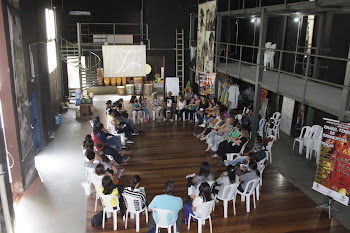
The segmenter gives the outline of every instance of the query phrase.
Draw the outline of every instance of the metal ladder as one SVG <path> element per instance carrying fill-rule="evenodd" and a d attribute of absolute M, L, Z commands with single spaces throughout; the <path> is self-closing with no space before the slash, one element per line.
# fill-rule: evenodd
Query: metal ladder
<path fill-rule="evenodd" d="M 176 29 L 176 77 L 180 78 L 179 79 L 179 90 L 183 95 L 184 89 L 184 46 L 184 30 L 182 29 Z"/>

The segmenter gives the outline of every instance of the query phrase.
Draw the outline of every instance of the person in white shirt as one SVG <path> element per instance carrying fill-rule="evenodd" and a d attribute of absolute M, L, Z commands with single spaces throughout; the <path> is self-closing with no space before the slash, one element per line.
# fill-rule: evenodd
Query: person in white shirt
<path fill-rule="evenodd" d="M 186 101 L 185 100 L 183 96 L 184 95 L 180 95 L 178 99 L 176 108 L 175 113 L 177 116 L 179 121 L 182 120 L 183 112 L 185 112 Z"/>
<path fill-rule="evenodd" d="M 201 208 L 200 208 L 203 203 L 207 202 L 212 200 L 211 189 L 208 183 L 206 182 L 204 183 L 202 183 L 199 188 L 199 195 L 197 198 L 195 195 L 191 195 L 192 201 L 193 199 L 192 205 L 185 203 L 184 212 L 185 210 L 185 220 L 186 224 L 188 223 L 189 213 L 193 214 L 197 216 L 201 216 Z"/>

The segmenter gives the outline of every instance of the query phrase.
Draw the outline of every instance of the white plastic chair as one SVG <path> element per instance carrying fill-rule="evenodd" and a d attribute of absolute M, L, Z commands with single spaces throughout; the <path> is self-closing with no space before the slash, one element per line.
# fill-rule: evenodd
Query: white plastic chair
<path fill-rule="evenodd" d="M 266 122 L 266 120 L 267 119 L 264 118 L 260 119 L 259 124 L 259 128 L 257 132 L 259 135 L 260 136 L 263 138 L 264 127 Z"/>
<path fill-rule="evenodd" d="M 306 148 L 306 157 L 307 159 L 311 159 L 311 155 L 314 147 L 314 141 L 319 139 L 321 137 L 322 139 L 322 134 L 323 128 L 319 125 L 313 125 L 311 128 L 309 135 L 304 137 L 303 146 L 307 147 Z"/>
<path fill-rule="evenodd" d="M 107 124 L 107 129 L 109 133 L 115 136 L 118 136 L 119 137 L 122 144 L 124 145 L 126 144 L 126 140 L 125 133 L 118 134 L 113 125 L 108 121 Z"/>
<path fill-rule="evenodd" d="M 242 124 L 242 120 L 243 116 L 242 114 L 238 114 L 235 116 L 235 120 L 236 118 L 238 120 L 240 124 Z"/>
<path fill-rule="evenodd" d="M 144 112 L 142 111 L 132 111 L 133 123 L 136 124 L 137 123 L 136 120 L 136 115 L 138 115 L 138 120 L 142 122 L 144 122 L 144 114 L 139 114 Z M 140 115 L 142 115 L 142 119 L 140 119 Z"/>
<path fill-rule="evenodd" d="M 117 196 L 111 195 L 106 195 L 100 194 L 100 198 L 103 206 L 103 216 L 102 227 L 104 230 L 105 224 L 105 217 L 106 213 L 113 213 L 113 223 L 114 227 L 113 230 L 117 230 L 117 211 L 119 211 L 120 210 L 119 205 L 119 201 Z M 117 203 L 116 209 L 113 208 L 111 201 L 112 198 L 115 198 Z"/>
<path fill-rule="evenodd" d="M 147 206 L 146 206 L 143 208 L 142 209 L 141 202 L 142 204 L 141 198 L 139 198 L 126 194 L 123 193 L 122 195 L 123 195 L 125 202 L 127 210 L 126 213 L 125 225 L 125 229 L 127 229 L 128 215 L 131 214 L 135 214 L 136 216 L 136 232 L 139 232 L 140 228 L 140 218 L 139 220 L 140 213 L 145 212 L 146 217 L 146 221 L 148 224 L 148 213 Z"/>
<path fill-rule="evenodd" d="M 257 168 L 260 172 L 260 169 L 264 166 L 267 159 L 267 155 L 265 158 L 258 162 L 257 163 Z M 262 186 L 262 183 L 261 184 Z"/>
<path fill-rule="evenodd" d="M 275 136 L 275 140 L 279 139 L 280 135 L 279 137 L 280 120 L 281 119 L 277 120 L 276 119 L 274 126 L 272 128 L 268 127 L 267 126 L 267 130 L 266 132 L 267 136 L 273 136 L 271 135 Z"/>
<path fill-rule="evenodd" d="M 97 211 L 97 207 L 98 199 L 99 199 L 101 194 L 100 193 L 100 189 L 102 185 L 102 180 L 103 176 L 100 177 L 95 174 L 94 175 L 91 180 L 91 184 L 92 182 L 95 188 L 96 193 L 95 204 L 95 212 Z"/>
<path fill-rule="evenodd" d="M 303 147 L 304 137 L 309 135 L 311 128 L 310 126 L 304 126 L 302 129 L 300 134 L 299 137 L 294 139 L 293 145 L 293 149 L 294 151 L 295 143 L 298 142 L 299 144 L 299 154 L 302 154 Z"/>
<path fill-rule="evenodd" d="M 239 189 L 236 190 L 236 194 L 240 194 L 241 196 L 241 201 L 244 201 L 246 198 L 246 211 L 249 212 L 250 212 L 250 196 L 253 195 L 253 198 L 254 208 L 256 208 L 256 204 L 255 197 L 256 188 L 259 183 L 260 178 L 259 178 L 252 180 L 248 182 L 243 192 L 239 191 Z M 248 190 L 249 188 L 249 192 Z"/>
<path fill-rule="evenodd" d="M 228 202 L 232 200 L 233 202 L 233 211 L 234 215 L 236 215 L 235 202 L 235 196 L 236 190 L 239 185 L 239 183 L 235 183 L 228 185 L 224 187 L 223 191 L 220 193 L 223 195 L 219 196 L 217 194 L 216 199 L 221 200 L 223 201 L 224 211 L 224 218 L 227 218 L 228 206 Z M 225 195 L 226 193 L 227 195 L 227 196 Z"/>
<path fill-rule="evenodd" d="M 238 155 L 236 156 L 240 156 L 241 153 L 242 155 L 244 151 L 247 144 L 248 144 L 249 140 L 247 140 L 247 141 L 242 147 L 239 153 L 226 153 L 225 155 L 227 156 L 227 160 L 229 161 L 233 160 L 233 156 Z"/>
<path fill-rule="evenodd" d="M 202 233 L 202 226 L 206 219 L 209 219 L 210 231 L 210 233 L 212 233 L 212 226 L 211 217 L 210 215 L 213 209 L 213 204 L 214 206 L 215 202 L 214 200 L 203 203 L 199 208 L 201 213 L 202 213 L 201 216 L 197 216 L 190 213 L 189 215 L 188 224 L 188 231 L 190 228 L 191 217 L 192 217 L 198 221 L 198 233 Z"/>
<path fill-rule="evenodd" d="M 153 209 L 152 210 L 153 218 L 156 224 L 156 231 L 154 232 L 158 232 L 159 228 L 166 228 L 168 229 L 168 233 L 171 233 L 171 227 L 173 226 L 174 233 L 178 232 L 176 230 L 175 212 L 174 211 L 162 209 L 155 208 Z M 169 213 L 172 217 L 172 220 L 170 224 L 168 224 L 168 217 Z M 156 221 L 155 214 L 156 211 L 158 216 L 158 221 Z"/>
<path fill-rule="evenodd" d="M 321 149 L 322 140 L 323 130 L 322 128 L 318 135 L 318 138 L 314 138 L 313 141 L 313 146 L 311 151 L 310 158 L 311 159 L 313 152 L 315 152 L 316 162 L 318 165 L 319 161 Z"/>
<path fill-rule="evenodd" d="M 272 140 L 269 142 L 268 143 L 265 149 L 267 150 L 265 150 L 267 161 L 268 159 L 271 164 L 272 162 L 272 147 L 274 142 L 276 138 L 275 136 L 269 136 Z"/>
<path fill-rule="evenodd" d="M 277 121 L 280 120 L 281 116 L 281 113 L 279 112 L 275 112 L 272 117 L 273 118 Z"/>
<path fill-rule="evenodd" d="M 256 188 L 256 196 L 257 200 L 259 200 L 260 192 L 260 188 L 262 185 L 262 179 L 263 173 L 265 169 L 265 165 L 263 163 L 263 166 L 262 164 L 258 170 L 260 173 L 259 184 L 261 185 L 257 185 Z"/>

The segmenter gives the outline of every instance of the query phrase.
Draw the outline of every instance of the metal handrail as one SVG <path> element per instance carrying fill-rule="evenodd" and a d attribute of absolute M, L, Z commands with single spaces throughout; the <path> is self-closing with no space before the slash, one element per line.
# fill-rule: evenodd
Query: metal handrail
<path fill-rule="evenodd" d="M 215 42 L 216 44 L 220 44 L 233 46 L 250 48 L 254 49 L 271 50 L 275 51 L 276 52 L 280 52 L 292 54 L 297 55 L 305 56 L 310 56 L 318 58 L 322 58 L 327 59 L 341 61 L 347 62 L 350 61 L 350 59 L 346 58 L 341 58 L 329 56 L 319 55 L 307 53 L 292 51 L 286 50 L 274 49 L 262 47 L 250 45 L 239 44 L 223 42 Z"/>
<path fill-rule="evenodd" d="M 233 43 L 220 42 L 216 42 L 216 45 L 225 45 L 226 49 L 227 49 L 226 56 L 222 56 L 217 54 L 213 55 L 217 58 L 215 59 L 222 58 L 226 59 L 225 66 L 225 70 L 227 73 L 227 66 L 228 60 L 235 61 L 239 63 L 239 72 L 238 74 L 240 77 L 241 73 L 241 63 L 252 65 L 257 67 L 261 67 L 265 68 L 265 66 L 256 63 L 252 63 L 244 61 L 241 60 L 241 56 L 242 50 L 243 47 L 248 48 L 258 49 L 265 50 L 273 50 L 277 52 L 283 53 L 298 54 L 303 56 L 307 56 L 308 60 L 308 62 L 307 66 L 309 66 L 310 62 L 310 57 L 326 58 L 326 59 L 342 61 L 343 62 L 350 62 L 350 59 L 346 59 L 327 56 L 317 55 L 312 54 L 308 53 L 304 53 L 293 51 L 289 51 L 277 49 L 273 49 L 262 47 L 250 45 L 237 44 Z M 307 76 L 307 69 L 305 75 L 301 75 L 299 74 L 293 73 L 279 69 L 269 68 L 269 69 L 274 71 L 279 72 L 278 77 L 279 80 L 280 78 L 280 73 L 285 74 L 304 79 L 305 81 L 305 86 L 308 81 L 311 81 L 324 84 L 343 89 L 350 89 L 350 87 L 348 86 L 343 85 L 329 82 L 317 79 Z M 240 60 L 228 57 L 229 46 L 233 46 L 240 47 Z M 279 87 L 278 85 L 277 90 Z"/>

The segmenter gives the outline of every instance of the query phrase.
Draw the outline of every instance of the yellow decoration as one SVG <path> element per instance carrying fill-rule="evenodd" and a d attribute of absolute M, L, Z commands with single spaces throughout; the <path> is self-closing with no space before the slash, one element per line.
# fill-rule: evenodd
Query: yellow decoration
<path fill-rule="evenodd" d="M 342 194 L 342 195 L 346 196 L 346 190 L 347 189 L 343 188 L 339 190 L 338 193 Z"/>

